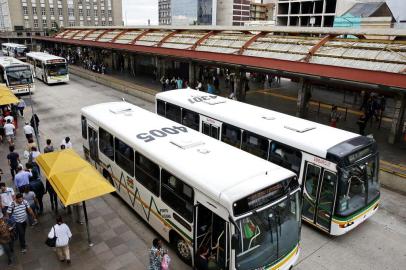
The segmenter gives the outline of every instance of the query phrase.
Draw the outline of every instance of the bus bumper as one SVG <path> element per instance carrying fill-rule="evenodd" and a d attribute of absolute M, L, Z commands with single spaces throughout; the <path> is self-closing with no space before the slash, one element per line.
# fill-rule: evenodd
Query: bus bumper
<path fill-rule="evenodd" d="M 348 220 L 340 220 L 333 218 L 331 225 L 331 230 L 329 234 L 339 236 L 337 235 L 342 235 L 353 229 L 366 220 L 376 213 L 379 207 L 379 203 L 380 201 L 378 198 L 378 200 L 371 204 L 367 209 Z"/>
<path fill-rule="evenodd" d="M 296 263 L 298 260 L 300 253 L 300 245 L 298 244 L 286 257 L 276 264 L 266 269 L 269 270 L 288 270 L 292 268 Z"/>

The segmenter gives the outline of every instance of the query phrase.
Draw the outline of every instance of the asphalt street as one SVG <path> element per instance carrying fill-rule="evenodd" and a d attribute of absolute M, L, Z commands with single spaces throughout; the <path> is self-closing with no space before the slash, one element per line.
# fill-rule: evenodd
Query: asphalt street
<path fill-rule="evenodd" d="M 299 262 L 295 268 L 299 270 L 338 269 L 342 270 L 367 269 L 397 269 L 402 270 L 406 268 L 406 207 L 406 196 L 387 190 L 382 188 L 382 201 L 379 211 L 369 220 L 348 234 L 338 237 L 330 237 L 304 224 L 302 228 L 302 248 Z M 82 153 L 81 138 L 80 109 L 85 106 L 103 102 L 118 101 L 123 98 L 127 101 L 152 111 L 154 110 L 154 104 L 145 101 L 104 86 L 80 78 L 72 74 L 70 83 L 60 85 L 48 86 L 37 80 L 36 85 L 36 91 L 33 97 L 35 111 L 40 118 L 40 130 L 42 145 L 46 138 L 51 138 L 57 147 L 65 136 L 70 136 L 75 149 Z M 139 234 L 146 243 L 150 243 L 155 234 L 124 202 L 110 195 L 104 199 L 108 204 L 119 212 L 123 221 L 134 231 L 143 231 Z M 183 269 L 188 268 L 176 258 L 173 263 L 173 269 Z M 232 169 L 232 164 L 226 168 Z"/>

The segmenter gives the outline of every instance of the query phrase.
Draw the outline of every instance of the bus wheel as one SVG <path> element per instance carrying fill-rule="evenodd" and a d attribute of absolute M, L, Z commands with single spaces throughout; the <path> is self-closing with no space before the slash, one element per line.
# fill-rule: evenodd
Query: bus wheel
<path fill-rule="evenodd" d="M 175 236 L 174 242 L 176 250 L 177 255 L 186 263 L 189 264 L 191 264 L 191 260 L 192 261 L 190 249 L 188 243 L 182 238 L 178 236 Z"/>

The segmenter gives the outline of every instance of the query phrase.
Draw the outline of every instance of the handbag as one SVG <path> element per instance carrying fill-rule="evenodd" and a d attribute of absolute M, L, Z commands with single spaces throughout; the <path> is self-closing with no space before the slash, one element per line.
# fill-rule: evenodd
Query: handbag
<path fill-rule="evenodd" d="M 57 238 L 55 231 L 55 227 L 53 227 L 54 232 L 54 236 L 53 238 L 49 238 L 49 237 L 46 239 L 45 244 L 50 247 L 54 247 L 56 246 L 56 242 Z"/>

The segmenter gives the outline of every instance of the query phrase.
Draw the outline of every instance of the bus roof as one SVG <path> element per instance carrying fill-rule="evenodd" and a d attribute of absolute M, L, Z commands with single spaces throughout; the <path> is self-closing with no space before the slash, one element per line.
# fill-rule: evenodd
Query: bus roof
<path fill-rule="evenodd" d="M 31 57 L 37 59 L 41 61 L 58 60 L 65 60 L 66 62 L 66 59 L 62 57 L 53 55 L 47 53 L 41 52 L 31 52 L 26 54 L 27 57 Z"/>
<path fill-rule="evenodd" d="M 188 89 L 181 89 L 158 93 L 156 97 L 185 108 L 229 124 L 234 125 L 285 144 L 325 158 L 329 149 L 338 144 L 360 136 L 354 133 L 331 127 L 307 120 L 274 111 L 210 94 Z M 194 97 L 209 96 L 212 101 L 198 102 L 193 102 Z"/>
<path fill-rule="evenodd" d="M 12 43 L 2 43 L 2 46 L 16 47 L 27 48 L 27 46 L 22 44 Z"/>
<path fill-rule="evenodd" d="M 18 66 L 23 65 L 27 65 L 28 67 L 28 64 L 17 59 L 12 57 L 4 56 L 0 56 L 0 65 L 3 67 Z"/>
<path fill-rule="evenodd" d="M 164 128 L 181 127 L 180 124 L 126 102 L 110 102 L 82 108 L 82 114 L 90 121 L 114 135 L 119 134 L 118 138 L 134 148 L 138 152 L 146 156 L 209 197 L 230 207 L 232 203 L 241 198 L 267 187 L 280 181 L 295 176 L 292 172 L 279 166 L 275 165 L 250 154 L 216 140 L 186 127 L 187 132 L 181 131 L 177 134 L 160 137 L 156 137 L 153 141 L 147 142 L 137 139 L 137 135 Z"/>

